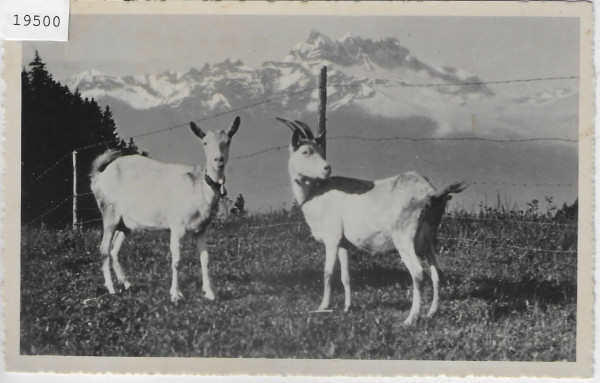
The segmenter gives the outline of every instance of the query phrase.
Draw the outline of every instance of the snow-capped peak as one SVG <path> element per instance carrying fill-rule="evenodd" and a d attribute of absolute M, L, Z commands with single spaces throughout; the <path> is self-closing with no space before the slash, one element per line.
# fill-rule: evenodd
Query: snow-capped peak
<path fill-rule="evenodd" d="M 397 38 L 391 37 L 374 40 L 349 33 L 336 40 L 313 29 L 305 41 L 298 43 L 282 61 L 270 61 L 255 69 L 248 67 L 240 60 L 227 59 L 218 63 L 205 63 L 200 69 L 192 68 L 186 72 L 175 72 L 168 70 L 158 74 L 139 74 L 117 77 L 90 70 L 74 76 L 68 83 L 71 89 L 78 88 L 86 97 L 118 99 L 137 109 L 145 109 L 158 107 L 181 108 L 196 112 L 199 105 L 204 109 L 203 113 L 223 110 L 267 99 L 279 93 L 298 93 L 295 98 L 283 98 L 270 102 L 284 108 L 309 109 L 314 107 L 316 100 L 316 92 L 299 93 L 302 89 L 309 90 L 316 86 L 319 71 L 324 64 L 328 67 L 328 98 L 331 110 L 373 98 L 396 88 L 405 95 L 408 91 L 406 85 L 428 83 L 449 84 L 456 86 L 431 89 L 420 88 L 412 91 L 416 97 L 442 97 L 452 102 L 460 102 L 482 96 L 494 95 L 478 78 L 459 69 L 449 66 L 434 68 L 412 56 L 407 48 L 403 47 Z"/>
<path fill-rule="evenodd" d="M 67 82 L 67 86 L 73 90 L 80 87 L 83 83 L 84 86 L 88 85 L 97 84 L 95 85 L 109 82 L 118 81 L 118 78 L 103 73 L 95 69 L 91 69 L 89 70 L 83 71 L 71 77 Z"/>

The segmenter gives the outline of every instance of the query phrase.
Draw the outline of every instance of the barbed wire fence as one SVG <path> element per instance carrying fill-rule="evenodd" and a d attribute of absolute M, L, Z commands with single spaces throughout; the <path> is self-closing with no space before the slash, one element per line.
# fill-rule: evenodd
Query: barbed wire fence
<path fill-rule="evenodd" d="M 404 136 L 382 137 L 371 137 L 352 135 L 329 136 L 328 140 L 346 140 L 380 142 L 404 141 L 409 142 L 449 142 L 458 141 L 483 142 L 500 144 L 515 144 L 535 142 L 560 142 L 577 144 L 577 140 L 563 137 L 538 137 L 515 139 L 495 139 L 480 137 L 412 137 Z M 25 227 L 38 223 L 59 209 L 63 208 L 75 200 L 79 203 L 73 207 L 73 216 L 77 216 L 77 211 L 98 212 L 98 218 L 74 221 L 73 227 L 80 228 L 101 222 L 100 212 L 91 191 L 86 193 L 74 193 L 56 201 L 50 201 L 49 208 L 36 217 L 21 224 Z M 433 87 L 468 86 L 579 79 L 577 76 L 491 81 L 482 81 L 452 84 L 420 84 L 398 83 L 392 85 L 384 84 L 347 84 L 327 85 L 328 88 L 333 86 L 338 88 L 357 87 L 406 87 L 410 88 Z M 270 97 L 262 100 L 202 117 L 194 121 L 198 123 L 233 113 L 253 108 L 279 100 L 317 90 L 319 86 L 309 86 Z M 469 217 L 446 214 L 443 221 L 464 220 L 487 222 L 508 222 L 524 225 L 556 226 L 564 230 L 577 230 L 577 224 L 546 222 L 516 218 L 501 219 L 485 217 Z M 577 187 L 577 185 L 566 183 L 537 182 L 468 180 L 470 185 L 555 187 Z M 65 154 L 21 188 L 24 195 L 43 178 L 48 177 L 71 157 L 72 153 Z M 232 156 L 229 161 L 243 160 L 286 149 L 288 144 L 268 147 L 254 152 Z M 522 247 L 504 243 L 502 247 L 532 252 L 565 253 L 577 254 L 577 249 L 547 249 L 532 247 Z M 125 141 L 169 131 L 188 126 L 186 122 L 122 138 Z M 493 243 L 469 238 L 439 237 L 443 240 L 490 246 L 496 246 L 503 240 L 499 237 Z M 262 225 L 248 226 L 247 230 L 260 230 L 280 226 L 300 226 L 305 225 L 304 221 L 299 220 Z M 250 194 L 258 193 L 268 190 L 289 188 L 289 182 L 248 190 L 243 193 Z M 107 145 L 118 142 L 121 138 L 113 140 L 99 142 L 77 148 L 76 152 Z"/>

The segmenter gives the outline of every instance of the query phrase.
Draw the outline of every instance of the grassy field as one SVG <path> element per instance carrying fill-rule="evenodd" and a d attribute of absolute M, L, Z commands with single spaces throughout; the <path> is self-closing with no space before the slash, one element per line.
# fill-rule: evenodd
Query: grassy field
<path fill-rule="evenodd" d="M 577 253 L 537 251 L 527 249 L 576 250 L 577 231 L 573 220 L 530 212 L 523 213 L 486 210 L 476 214 L 457 213 L 443 221 L 440 234 L 444 245 L 438 259 L 447 280 L 442 289 L 442 307 L 437 317 L 422 320 L 412 328 L 401 324 L 411 309 L 411 277 L 395 253 L 370 255 L 357 250 L 350 251 L 354 309 L 343 314 L 343 291 L 337 266 L 333 279 L 333 313 L 310 313 L 318 307 L 322 291 L 323 246 L 313 239 L 299 212 L 284 211 L 240 217 L 232 216 L 210 228 L 211 272 L 217 300 L 211 302 L 202 297 L 199 258 L 189 237 L 184 243 L 180 281 L 185 300 L 173 305 L 170 301 L 170 261 L 167 233 L 137 233 L 127 239 L 121 253 L 122 264 L 134 287 L 111 297 L 104 288 L 99 251 L 101 229 L 91 228 L 78 232 L 24 227 L 21 248 L 21 354 L 47 355 L 168 356 L 300 358 L 349 358 L 372 359 L 575 361 Z M 431 282 L 426 278 L 423 315 L 431 299 Z"/>

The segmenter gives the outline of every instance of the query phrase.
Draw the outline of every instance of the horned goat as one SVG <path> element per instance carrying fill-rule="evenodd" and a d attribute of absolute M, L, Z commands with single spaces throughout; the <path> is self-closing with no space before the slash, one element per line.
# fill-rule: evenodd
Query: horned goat
<path fill-rule="evenodd" d="M 428 316 L 433 316 L 439 309 L 439 287 L 441 272 L 436 262 L 437 231 L 450 194 L 462 191 L 465 187 L 464 183 L 455 183 L 438 193 L 427 179 L 414 172 L 406 173 L 376 181 L 369 181 L 340 177 L 330 177 L 331 167 L 322 156 L 321 145 L 325 131 L 315 138 L 306 123 L 277 118 L 293 131 L 290 149 L 289 170 L 294 197 L 301 208 L 314 237 L 325 244 L 324 291 L 319 310 L 325 310 L 330 306 L 331 280 L 337 255 L 341 266 L 341 277 L 345 294 L 345 312 L 351 307 L 351 295 L 348 254 L 347 250 L 350 243 L 359 248 L 374 252 L 382 252 L 397 249 L 412 278 L 413 284 L 413 297 L 411 309 L 404 323 L 411 324 L 418 320 L 420 313 L 423 273 L 419 258 L 426 258 L 429 264 L 433 288 L 433 297 Z"/>
<path fill-rule="evenodd" d="M 215 213 L 219 198 L 226 195 L 224 170 L 228 160 L 230 143 L 233 136 L 239 128 L 240 118 L 236 117 L 229 130 L 209 131 L 205 133 L 193 122 L 189 123 L 192 131 L 203 143 L 206 167 L 188 165 L 166 164 L 138 155 L 122 156 L 119 152 L 108 151 L 101 155 L 94 161 L 90 175 L 91 187 L 102 215 L 104 232 L 100 247 L 100 251 L 104 259 L 102 267 L 106 287 L 111 295 L 115 290 L 110 271 L 110 259 L 118 280 L 126 289 L 131 286 L 119 262 L 118 254 L 127 233 L 138 230 L 151 230 L 170 229 L 170 247 L 172 258 L 172 282 L 170 290 L 171 300 L 175 302 L 183 297 L 179 287 L 178 270 L 180 259 L 180 241 L 187 232 L 192 232 L 200 254 L 203 284 L 203 289 L 206 298 L 213 300 L 215 296 L 212 288 L 208 270 L 209 257 L 206 248 L 206 230 Z"/>

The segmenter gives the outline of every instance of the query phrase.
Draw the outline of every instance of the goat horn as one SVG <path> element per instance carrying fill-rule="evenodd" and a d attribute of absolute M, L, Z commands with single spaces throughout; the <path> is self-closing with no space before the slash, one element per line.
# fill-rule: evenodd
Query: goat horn
<path fill-rule="evenodd" d="M 311 140 L 315 138 L 314 137 L 310 128 L 307 124 L 301 121 L 296 120 L 294 123 L 300 126 L 305 132 L 306 139 L 307 138 Z"/>
<path fill-rule="evenodd" d="M 297 129 L 301 134 L 301 135 L 305 137 L 306 139 L 306 133 L 300 128 L 292 122 L 288 120 L 278 117 L 276 117 L 276 119 L 284 124 L 293 132 L 295 132 Z"/>

